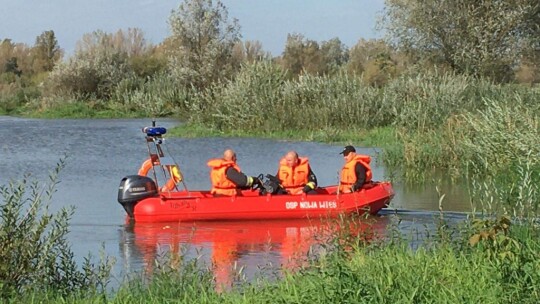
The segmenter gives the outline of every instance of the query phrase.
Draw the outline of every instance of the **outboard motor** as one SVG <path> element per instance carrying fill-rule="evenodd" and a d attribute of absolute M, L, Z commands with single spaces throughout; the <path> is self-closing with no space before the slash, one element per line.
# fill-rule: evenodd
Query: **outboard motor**
<path fill-rule="evenodd" d="M 158 190 L 156 185 L 154 181 L 150 178 L 145 176 L 135 175 L 130 175 L 122 178 L 118 191 L 118 202 L 122 205 L 129 216 L 133 218 L 134 216 L 133 212 L 136 204 L 140 201 L 144 199 L 149 197 L 153 197 L 158 195 Z"/>

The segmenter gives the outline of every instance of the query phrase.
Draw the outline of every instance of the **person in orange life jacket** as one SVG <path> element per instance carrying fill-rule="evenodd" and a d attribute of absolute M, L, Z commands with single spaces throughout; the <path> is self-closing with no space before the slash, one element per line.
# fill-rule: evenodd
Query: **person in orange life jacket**
<path fill-rule="evenodd" d="M 339 154 L 343 154 L 345 163 L 341 172 L 339 190 L 342 193 L 349 193 L 361 190 L 364 184 L 371 181 L 372 176 L 372 172 L 369 164 L 370 160 L 370 156 L 356 154 L 356 149 L 352 146 L 349 145 L 344 147 L 343 151 Z"/>
<path fill-rule="evenodd" d="M 280 161 L 280 166 L 278 170 L 277 176 L 281 184 L 289 194 L 299 194 L 304 193 L 313 194 L 317 193 L 315 189 L 317 186 L 317 179 L 310 166 L 308 158 L 298 156 L 297 152 L 293 151 L 289 151 Z"/>
<path fill-rule="evenodd" d="M 243 173 L 236 163 L 237 158 L 235 152 L 231 149 L 224 150 L 223 158 L 219 159 L 212 159 L 206 164 L 211 168 L 210 177 L 212 184 L 211 193 L 217 196 L 231 196 L 241 194 L 240 190 L 253 188 L 253 187 L 257 186 L 261 187 L 262 183 L 258 178 L 246 175 Z"/>

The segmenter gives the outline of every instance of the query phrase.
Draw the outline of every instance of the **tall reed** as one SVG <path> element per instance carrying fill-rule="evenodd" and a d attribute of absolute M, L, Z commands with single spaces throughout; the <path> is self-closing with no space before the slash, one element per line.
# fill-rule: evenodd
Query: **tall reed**
<path fill-rule="evenodd" d="M 344 74 L 321 76 L 306 75 L 297 79 L 290 80 L 279 66 L 269 62 L 259 62 L 243 66 L 237 77 L 227 82 L 215 84 L 207 90 L 194 93 L 183 99 L 190 122 L 207 128 L 219 134 L 279 134 L 286 136 L 293 134 L 309 140 L 360 142 L 372 131 L 393 129 L 391 139 L 379 140 L 379 145 L 385 148 L 383 158 L 386 164 L 393 166 L 401 171 L 407 180 L 419 180 L 436 171 L 445 170 L 455 178 L 462 178 L 470 174 L 471 168 L 488 171 L 511 165 L 509 161 L 530 152 L 530 157 L 536 157 L 538 148 L 533 144 L 538 132 L 537 118 L 540 89 L 495 84 L 483 79 L 478 79 L 467 76 L 430 71 L 420 74 L 404 74 L 381 88 L 367 86 L 359 78 Z M 509 149 L 501 150 L 506 145 Z"/>
<path fill-rule="evenodd" d="M 155 117 L 169 116 L 173 114 L 179 115 L 185 117 L 187 110 L 186 102 L 190 99 L 194 91 L 180 86 L 168 75 L 164 74 L 159 74 L 145 80 L 135 77 L 124 78 L 116 87 L 110 102 L 112 108 L 121 107 L 127 112 L 132 111 L 138 113 L 144 113 L 148 116 Z"/>
<path fill-rule="evenodd" d="M 401 163 L 404 172 L 413 177 L 417 175 L 439 169 L 447 170 L 456 178 L 463 179 L 472 174 L 479 176 L 485 175 L 498 176 L 504 175 L 510 179 L 517 173 L 518 163 L 526 163 L 534 170 L 539 170 L 538 161 L 540 154 L 540 148 L 535 139 L 540 135 L 538 106 L 532 100 L 528 93 L 521 94 L 515 93 L 505 93 L 498 97 L 482 98 L 478 109 L 450 116 L 437 127 L 421 130 L 398 129 L 398 146 L 402 149 L 401 153 L 388 154 L 388 162 L 393 163 Z"/>
<path fill-rule="evenodd" d="M 236 78 L 228 82 L 215 84 L 212 88 L 193 97 L 190 101 L 191 116 L 194 121 L 211 124 L 215 128 L 226 130 L 234 130 L 248 128 L 269 128 L 272 132 L 286 129 L 303 130 L 319 130 L 327 128 L 354 129 L 363 129 L 393 125 L 415 130 L 420 129 L 424 130 L 442 124 L 449 116 L 485 107 L 480 98 L 505 95 L 505 91 L 514 92 L 508 87 L 502 87 L 483 80 L 478 80 L 465 76 L 450 74 L 427 73 L 413 76 L 404 75 L 382 88 L 375 88 L 363 84 L 360 78 L 344 74 L 332 76 L 318 76 L 308 75 L 292 80 L 288 80 L 285 72 L 272 63 L 262 62 L 244 66 Z"/>

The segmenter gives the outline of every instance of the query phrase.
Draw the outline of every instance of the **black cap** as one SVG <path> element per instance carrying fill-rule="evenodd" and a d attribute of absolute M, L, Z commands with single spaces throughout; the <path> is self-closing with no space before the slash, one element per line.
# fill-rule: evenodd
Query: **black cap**
<path fill-rule="evenodd" d="M 354 147 L 350 145 L 346 146 L 345 146 L 342 152 L 339 153 L 342 154 L 346 156 L 347 155 L 351 152 L 356 152 L 356 151 Z"/>

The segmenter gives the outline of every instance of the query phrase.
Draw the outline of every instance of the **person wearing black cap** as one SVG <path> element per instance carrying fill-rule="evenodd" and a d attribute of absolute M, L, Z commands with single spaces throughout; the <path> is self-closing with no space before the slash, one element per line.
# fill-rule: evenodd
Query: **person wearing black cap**
<path fill-rule="evenodd" d="M 215 196 L 228 196 L 239 195 L 241 194 L 240 189 L 249 189 L 255 186 L 262 187 L 262 182 L 256 177 L 249 176 L 244 174 L 236 163 L 237 158 L 235 152 L 231 149 L 224 150 L 223 158 L 212 159 L 206 164 L 211 168 L 210 177 L 212 184 L 211 193 Z"/>
<path fill-rule="evenodd" d="M 370 156 L 357 154 L 355 148 L 350 145 L 344 147 L 343 151 L 339 153 L 343 155 L 345 163 L 342 169 L 340 178 L 339 193 L 349 193 L 361 190 L 363 185 L 371 181 L 372 177 L 372 172 L 369 164 L 371 160 Z"/>

